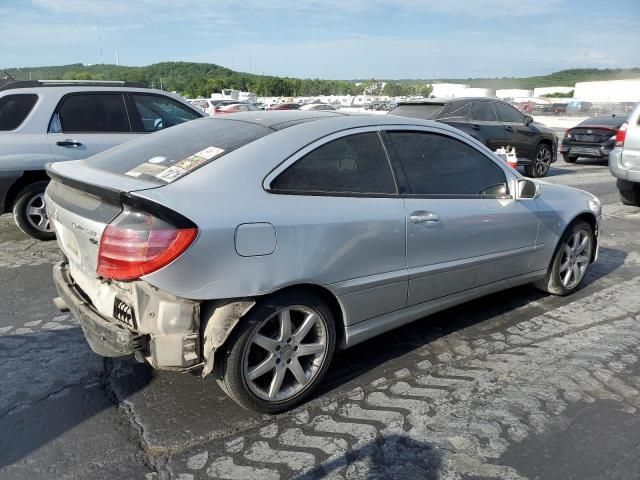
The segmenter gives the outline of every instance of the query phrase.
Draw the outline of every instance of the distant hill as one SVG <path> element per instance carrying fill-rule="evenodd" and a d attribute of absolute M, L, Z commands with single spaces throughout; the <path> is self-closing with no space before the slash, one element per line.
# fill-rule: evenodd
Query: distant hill
<path fill-rule="evenodd" d="M 259 95 L 290 96 L 307 96 L 337 94 L 361 94 L 364 87 L 358 85 L 372 80 L 333 80 L 305 79 L 256 75 L 242 72 L 237 72 L 215 64 L 183 62 L 163 62 L 147 66 L 133 67 L 104 64 L 91 65 L 75 64 L 59 66 L 0 69 L 17 80 L 38 79 L 117 80 L 141 82 L 148 86 L 178 92 L 189 97 L 209 96 L 213 92 L 217 92 L 224 88 L 230 88 L 253 91 Z M 531 88 L 549 86 L 572 86 L 577 82 L 586 81 L 640 78 L 640 67 L 627 69 L 573 69 L 561 71 L 542 76 L 519 78 L 514 77 L 450 79 L 417 79 L 385 80 L 393 85 L 407 85 L 417 86 L 437 82 L 464 83 L 472 86 L 496 89 L 503 88 Z"/>

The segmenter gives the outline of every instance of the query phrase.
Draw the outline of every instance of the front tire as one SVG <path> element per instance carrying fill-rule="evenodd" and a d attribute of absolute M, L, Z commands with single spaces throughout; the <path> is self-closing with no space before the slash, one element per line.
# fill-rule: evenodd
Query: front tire
<path fill-rule="evenodd" d="M 335 349 L 336 337 L 335 322 L 329 306 L 317 295 L 303 291 L 293 291 L 274 295 L 261 300 L 243 317 L 227 342 L 222 353 L 222 378 L 217 381 L 225 393 L 244 408 L 255 411 L 273 414 L 288 410 L 303 402 L 318 385 L 329 367 Z"/>
<path fill-rule="evenodd" d="M 535 283 L 536 287 L 550 294 L 562 296 L 568 295 L 577 290 L 585 277 L 590 264 L 594 245 L 594 236 L 592 228 L 587 222 L 579 220 L 569 226 L 561 238 L 545 278 Z"/>
<path fill-rule="evenodd" d="M 636 206 L 640 206 L 640 184 L 635 183 L 624 180 L 618 179 L 617 182 L 617 187 L 619 191 L 620 198 L 622 203 L 626 205 Z"/>
<path fill-rule="evenodd" d="M 550 169 L 553 157 L 553 153 L 551 148 L 547 143 L 542 143 L 538 145 L 532 164 L 525 166 L 525 174 L 530 177 L 537 178 L 544 177 Z"/>
<path fill-rule="evenodd" d="M 579 157 L 575 156 L 563 155 L 563 158 L 564 162 L 569 163 L 576 163 L 576 162 L 578 158 Z"/>
<path fill-rule="evenodd" d="M 39 181 L 24 187 L 18 194 L 13 206 L 13 214 L 15 222 L 20 229 L 26 234 L 39 240 L 51 240 L 55 239 L 55 233 L 49 220 L 44 201 L 44 193 L 48 183 L 47 181 Z"/>

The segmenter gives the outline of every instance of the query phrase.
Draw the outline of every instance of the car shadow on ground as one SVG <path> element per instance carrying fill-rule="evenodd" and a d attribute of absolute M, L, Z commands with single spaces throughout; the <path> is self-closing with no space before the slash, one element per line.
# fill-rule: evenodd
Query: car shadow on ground
<path fill-rule="evenodd" d="M 3 380 L 0 401 L 0 468 L 11 466 L 14 473 L 35 468 L 32 473 L 49 465 L 53 470 L 58 463 L 85 461 L 97 461 L 122 447 L 118 440 L 129 434 L 119 418 L 110 388 L 110 360 L 95 355 L 87 345 L 80 327 L 70 321 L 66 323 L 47 322 L 48 329 L 0 336 L 0 376 Z M 144 388 L 150 376 L 139 375 L 135 388 Z M 27 458 L 21 465 L 13 465 Z"/>

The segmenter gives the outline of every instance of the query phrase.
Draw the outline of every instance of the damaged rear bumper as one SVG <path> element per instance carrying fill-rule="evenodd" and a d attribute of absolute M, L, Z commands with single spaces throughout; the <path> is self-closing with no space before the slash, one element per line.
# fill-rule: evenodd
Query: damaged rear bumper
<path fill-rule="evenodd" d="M 146 346 L 146 336 L 138 335 L 107 320 L 93 310 L 83 298 L 69 274 L 66 264 L 61 262 L 56 265 L 53 270 L 54 283 L 61 298 L 80 324 L 89 345 L 96 354 L 108 357 L 115 357 L 133 354 L 137 351 L 143 351 Z"/>

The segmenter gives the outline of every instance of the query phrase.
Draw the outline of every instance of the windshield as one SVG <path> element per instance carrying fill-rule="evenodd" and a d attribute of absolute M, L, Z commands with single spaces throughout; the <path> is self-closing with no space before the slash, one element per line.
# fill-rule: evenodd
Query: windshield
<path fill-rule="evenodd" d="M 87 162 L 92 166 L 109 172 L 149 180 L 161 184 L 170 183 L 242 146 L 246 145 L 274 131 L 258 124 L 225 119 L 206 118 L 177 126 L 121 145 L 89 158 Z"/>

